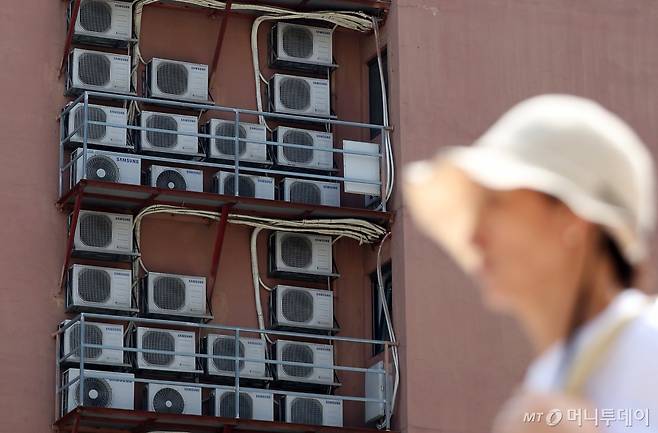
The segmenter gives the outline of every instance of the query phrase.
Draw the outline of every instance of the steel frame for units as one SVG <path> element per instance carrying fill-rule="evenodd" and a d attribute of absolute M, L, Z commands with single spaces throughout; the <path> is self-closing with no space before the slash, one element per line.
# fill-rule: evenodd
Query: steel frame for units
<path fill-rule="evenodd" d="M 85 358 L 86 349 L 99 349 L 120 350 L 131 353 L 148 353 L 179 356 L 192 356 L 196 358 L 232 360 L 236 367 L 240 361 L 249 362 L 262 362 L 266 364 L 298 366 L 367 374 L 390 375 L 390 349 L 397 344 L 390 341 L 323 335 L 310 335 L 298 332 L 268 330 L 212 324 L 203 324 L 170 320 L 119 316 L 90 313 L 81 313 L 59 328 L 55 334 L 55 417 L 56 421 L 65 416 L 63 401 L 63 392 L 77 383 L 80 383 L 78 401 L 84 402 L 84 384 L 86 363 Z M 199 353 L 192 353 L 130 347 L 124 347 L 87 343 L 85 329 L 94 320 L 128 323 L 132 325 L 145 324 L 167 327 L 193 329 L 196 336 L 200 337 L 200 331 L 219 331 L 224 334 L 232 333 L 235 341 L 235 356 L 214 355 Z M 281 337 L 311 338 L 329 343 L 338 342 L 384 346 L 384 368 L 367 368 L 335 365 L 329 366 L 271 359 L 253 359 L 239 356 L 240 336 L 245 334 L 269 335 Z M 232 387 L 235 392 L 235 418 L 240 419 L 239 399 L 240 391 L 255 391 L 271 394 L 280 394 L 316 398 L 327 398 L 336 400 L 383 404 L 385 429 L 390 430 L 390 412 L 391 404 L 388 380 L 383 380 L 383 399 L 354 396 L 331 395 L 245 387 L 240 385 L 240 369 L 236 368 Z M 80 327 L 80 342 L 77 348 L 68 353 L 63 353 L 61 342 L 65 331 L 76 324 Z M 202 388 L 213 388 L 232 385 L 207 384 L 151 379 L 134 378 L 133 382 L 172 385 L 179 385 Z M 73 356 L 77 356 L 79 360 L 75 364 L 79 370 L 79 376 L 65 384 L 62 380 L 62 365 L 66 363 L 71 364 L 68 360 Z"/>

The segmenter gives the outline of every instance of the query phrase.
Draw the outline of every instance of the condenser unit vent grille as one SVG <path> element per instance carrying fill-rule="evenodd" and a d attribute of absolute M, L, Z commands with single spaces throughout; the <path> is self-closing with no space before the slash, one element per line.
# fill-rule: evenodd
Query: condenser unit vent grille
<path fill-rule="evenodd" d="M 101 155 L 95 155 L 88 158 L 86 168 L 86 175 L 87 179 L 96 180 L 115 182 L 118 182 L 120 178 L 120 171 L 118 165 L 109 157 Z"/>
<path fill-rule="evenodd" d="M 306 80 L 298 78 L 284 78 L 280 81 L 279 90 L 281 103 L 285 108 L 295 110 L 306 110 L 310 107 L 311 101 L 311 88 L 309 84 Z"/>
<path fill-rule="evenodd" d="M 305 323 L 310 321 L 313 317 L 314 308 L 313 297 L 309 292 L 301 290 L 288 289 L 281 295 L 282 309 L 282 313 L 285 318 L 290 321 L 300 323 Z"/>
<path fill-rule="evenodd" d="M 290 421 L 295 423 L 315 425 L 322 425 L 323 421 L 323 405 L 317 400 L 309 398 L 295 398 L 291 404 L 290 409 L 291 419 Z"/>
<path fill-rule="evenodd" d="M 234 357 L 236 352 L 235 340 L 230 337 L 223 338 L 217 338 L 213 344 L 213 355 Z M 229 372 L 235 372 L 236 360 L 213 358 L 213 363 L 218 370 Z M 243 343 L 239 341 L 238 353 L 239 357 L 244 358 L 245 356 L 245 348 Z M 240 370 L 244 369 L 245 360 L 240 360 L 238 365 Z"/>
<path fill-rule="evenodd" d="M 80 216 L 79 231 L 80 229 L 80 239 L 86 246 L 103 248 L 110 245 L 112 241 L 112 221 L 108 216 L 99 214 L 89 214 L 87 213 Z"/>
<path fill-rule="evenodd" d="M 91 140 L 101 140 L 106 134 L 106 126 L 104 125 L 88 124 L 87 137 Z M 96 107 L 88 107 L 88 121 L 107 122 L 107 115 L 104 109 Z M 80 106 L 76 111 L 74 117 L 74 129 L 79 130 L 77 134 L 82 137 L 84 133 L 83 129 L 81 127 L 84 122 L 84 107 Z"/>
<path fill-rule="evenodd" d="M 105 379 L 90 377 L 84 379 L 84 392 L 82 405 L 86 407 L 109 407 L 112 402 L 112 389 L 110 384 Z M 77 382 L 74 389 L 75 392 L 74 397 L 77 405 L 80 405 L 79 397 L 80 395 L 80 383 Z"/>
<path fill-rule="evenodd" d="M 281 259 L 286 266 L 293 268 L 305 268 L 311 264 L 313 252 L 312 243 L 307 237 L 290 235 L 284 237 L 281 243 Z"/>
<path fill-rule="evenodd" d="M 181 309 L 185 304 L 185 295 L 186 287 L 185 282 L 179 277 L 161 276 L 156 278 L 153 284 L 153 297 L 155 305 L 160 309 L 175 310 Z"/>
<path fill-rule="evenodd" d="M 170 333 L 158 331 L 147 331 L 142 337 L 142 349 L 155 350 L 168 351 L 175 352 L 175 338 Z M 174 360 L 175 355 L 171 354 L 149 353 L 143 351 L 143 358 L 147 363 L 152 365 L 163 366 L 171 364 Z"/>
<path fill-rule="evenodd" d="M 243 176 L 239 176 L 239 195 L 245 197 L 255 197 L 255 182 L 251 178 Z M 235 176 L 230 174 L 224 181 L 224 195 L 235 195 Z"/>
<path fill-rule="evenodd" d="M 292 202 L 307 204 L 318 205 L 322 203 L 322 193 L 319 186 L 311 182 L 306 182 L 298 181 L 292 183 L 289 190 L 290 198 Z"/>
<path fill-rule="evenodd" d="M 216 149 L 221 153 L 227 155 L 235 155 L 235 138 L 217 138 L 215 141 Z M 235 125 L 232 123 L 220 123 L 215 127 L 214 136 L 235 137 Z M 246 150 L 246 142 L 240 141 L 238 145 L 238 149 L 239 155 L 243 155 Z M 245 139 L 247 135 L 246 130 L 241 124 L 239 127 L 238 135 L 240 139 Z"/>
<path fill-rule="evenodd" d="M 147 131 L 146 134 L 147 139 L 150 144 L 156 147 L 165 148 L 172 148 L 176 146 L 178 142 L 178 137 L 176 134 L 152 131 Z M 160 129 L 172 131 L 178 131 L 178 124 L 175 119 L 171 116 L 154 114 L 149 116 L 146 122 L 146 128 Z"/>
<path fill-rule="evenodd" d="M 306 28 L 294 26 L 290 26 L 285 28 L 282 35 L 283 48 L 285 53 L 291 57 L 304 58 L 309 58 L 313 53 L 313 33 Z"/>
<path fill-rule="evenodd" d="M 165 413 L 182 414 L 185 409 L 185 402 L 183 397 L 176 389 L 166 387 L 168 388 L 163 388 L 156 392 L 152 401 L 154 412 Z"/>
<path fill-rule="evenodd" d="M 294 344 L 288 343 L 281 350 L 282 361 L 286 361 L 304 363 L 313 364 L 314 358 L 313 349 L 306 345 L 300 344 Z M 313 367 L 309 367 L 293 365 L 286 365 L 282 365 L 283 370 L 288 376 L 301 378 L 308 377 L 313 373 Z"/>
<path fill-rule="evenodd" d="M 80 6 L 79 13 L 80 26 L 87 31 L 103 33 L 107 32 L 110 28 L 112 23 L 112 9 L 108 3 L 104 1 L 90 0 L 84 0 Z"/>
<path fill-rule="evenodd" d="M 106 86 L 110 80 L 111 61 L 106 55 L 94 53 L 83 53 L 79 56 L 78 63 L 78 74 L 79 78 L 84 84 L 96 86 Z"/>
<path fill-rule="evenodd" d="M 156 180 L 156 187 L 164 189 L 183 190 L 187 190 L 187 184 L 184 177 L 178 171 L 172 170 L 165 170 L 159 174 Z"/>
<path fill-rule="evenodd" d="M 283 136 L 283 143 L 307 146 L 312 147 L 314 143 L 313 137 L 308 132 L 295 130 L 287 130 Z M 309 163 L 313 158 L 313 150 L 311 149 L 298 148 L 284 147 L 283 154 L 288 161 L 298 163 Z"/>
<path fill-rule="evenodd" d="M 188 72 L 186 67 L 182 64 L 170 62 L 162 62 L 157 66 L 156 77 L 158 88 L 164 93 L 175 95 L 183 95 L 187 92 L 188 86 Z"/>
<path fill-rule="evenodd" d="M 219 416 L 226 417 L 236 417 L 235 404 L 235 392 L 226 392 L 221 396 L 219 404 Z M 253 419 L 253 402 L 251 396 L 245 393 L 240 393 L 238 398 L 239 400 L 239 410 L 241 418 L 249 419 Z"/>
<path fill-rule="evenodd" d="M 98 326 L 91 324 L 85 324 L 85 345 L 90 344 L 99 345 L 103 345 L 103 332 Z M 70 338 L 70 351 L 74 352 L 80 348 L 81 333 L 79 324 L 75 324 L 71 329 Z M 96 348 L 85 347 L 85 352 L 84 357 L 90 359 L 97 359 L 102 353 L 102 349 Z"/>
<path fill-rule="evenodd" d="M 80 271 L 78 275 L 78 283 L 77 287 L 78 293 L 81 299 L 86 302 L 104 303 L 109 300 L 111 293 L 111 277 L 108 272 L 100 269 L 85 268 Z"/>

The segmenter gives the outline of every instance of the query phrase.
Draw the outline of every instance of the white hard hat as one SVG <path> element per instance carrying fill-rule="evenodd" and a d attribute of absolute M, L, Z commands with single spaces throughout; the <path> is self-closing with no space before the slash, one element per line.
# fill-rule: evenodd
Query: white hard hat
<path fill-rule="evenodd" d="M 406 167 L 404 191 L 407 204 L 419 226 L 434 239 L 443 245 L 466 270 L 472 270 L 480 260 L 479 253 L 470 242 L 481 187 L 498 190 L 529 189 L 546 193 L 557 198 L 583 219 L 599 224 L 615 241 L 629 264 L 636 264 L 647 256 L 647 237 L 653 229 L 655 216 L 653 162 L 645 145 L 624 121 L 595 102 L 579 97 L 564 95 L 542 95 L 521 102 L 506 113 L 472 146 L 445 147 L 431 160 L 412 163 Z"/>

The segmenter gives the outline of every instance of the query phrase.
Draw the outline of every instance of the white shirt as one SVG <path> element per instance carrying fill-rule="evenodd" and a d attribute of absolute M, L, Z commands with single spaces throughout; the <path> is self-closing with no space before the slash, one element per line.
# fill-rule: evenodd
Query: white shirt
<path fill-rule="evenodd" d="M 588 421 L 584 420 L 584 412 L 582 423 L 595 423 L 591 419 L 597 417 L 602 432 L 615 433 L 658 432 L 658 304 L 647 307 L 647 295 L 636 289 L 626 289 L 619 294 L 604 311 L 582 326 L 576 333 L 574 339 L 574 357 L 596 337 L 622 316 L 631 311 L 643 309 L 642 314 L 626 326 L 609 347 L 600 363 L 591 374 L 585 384 L 583 397 L 589 401 L 595 409 L 595 413 L 587 412 Z M 564 352 L 564 343 L 560 342 L 553 345 L 533 361 L 527 371 L 523 387 L 530 391 L 539 392 L 559 392 L 561 384 L 561 363 Z M 571 415 L 576 418 L 579 414 L 574 410 Z M 563 422 L 567 422 L 567 414 L 563 414 Z M 610 421 L 604 422 L 607 417 Z"/>

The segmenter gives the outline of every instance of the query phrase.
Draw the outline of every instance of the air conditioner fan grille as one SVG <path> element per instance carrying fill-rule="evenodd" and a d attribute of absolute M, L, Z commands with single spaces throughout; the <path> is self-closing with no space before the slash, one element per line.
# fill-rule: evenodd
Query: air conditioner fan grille
<path fill-rule="evenodd" d="M 313 253 L 313 246 L 311 241 L 307 237 L 298 235 L 287 235 L 282 239 L 280 251 L 282 262 L 288 267 L 293 268 L 304 269 L 311 265 Z"/>
<path fill-rule="evenodd" d="M 179 310 L 184 307 L 186 298 L 186 286 L 184 281 L 180 277 L 162 276 L 157 276 L 153 283 L 153 299 L 155 304 L 159 309 L 170 310 Z"/>
<path fill-rule="evenodd" d="M 84 378 L 84 385 L 83 406 L 88 407 L 109 407 L 112 403 L 112 388 L 106 379 L 92 377 Z M 75 384 L 74 393 L 74 397 L 76 405 L 80 405 L 80 384 L 79 382 Z"/>
<path fill-rule="evenodd" d="M 307 291 L 295 289 L 285 289 L 281 295 L 282 313 L 283 317 L 291 322 L 302 323 L 307 323 L 312 320 L 314 311 L 314 303 L 313 296 Z"/>
<path fill-rule="evenodd" d="M 80 26 L 85 30 L 93 32 L 104 33 L 110 30 L 112 22 L 112 9 L 108 3 L 104 1 L 90 0 L 86 0 L 81 3 L 79 11 Z"/>
<path fill-rule="evenodd" d="M 96 325 L 85 323 L 85 340 L 84 338 L 85 345 L 90 344 L 99 345 L 103 345 L 103 334 L 101 329 Z M 70 334 L 70 351 L 74 352 L 80 348 L 81 333 L 80 329 L 82 325 L 76 324 L 72 326 Z M 102 349 L 98 348 L 85 347 L 85 359 L 97 359 L 102 353 Z"/>
<path fill-rule="evenodd" d="M 175 352 L 175 338 L 170 333 L 162 331 L 147 331 L 142 335 L 141 349 L 156 350 Z M 175 360 L 175 355 L 171 354 L 157 353 L 152 353 L 142 352 L 143 358 L 149 365 L 164 366 L 169 365 Z"/>
<path fill-rule="evenodd" d="M 309 149 L 299 148 L 283 147 L 283 153 L 285 158 L 289 161 L 295 163 L 307 164 L 311 162 L 313 158 L 313 149 L 314 141 L 312 136 L 308 132 L 296 130 L 287 130 L 283 136 L 283 143 L 290 144 L 309 146 Z"/>
<path fill-rule="evenodd" d="M 87 158 L 86 173 L 87 179 L 114 182 L 119 182 L 120 178 L 120 169 L 113 159 L 104 155 L 95 155 Z"/>
<path fill-rule="evenodd" d="M 239 175 L 239 196 L 246 197 L 255 197 L 255 183 L 253 179 L 243 175 Z M 225 195 L 235 195 L 235 176 L 232 174 L 224 179 L 224 186 L 223 190 Z"/>
<path fill-rule="evenodd" d="M 104 125 L 88 124 L 87 135 L 88 139 L 93 140 L 99 140 L 105 137 L 106 133 L 106 126 Z M 88 107 L 88 121 L 107 122 L 107 116 L 106 111 L 98 107 Z M 82 126 L 84 122 L 84 106 L 79 106 L 76 110 L 74 116 L 74 130 L 80 128 L 77 134 L 81 139 L 84 135 L 84 132 Z"/>
<path fill-rule="evenodd" d="M 174 148 L 178 142 L 178 135 L 170 133 L 154 131 L 146 131 L 146 138 L 149 144 L 155 147 L 164 148 Z M 146 123 L 147 128 L 159 129 L 173 131 L 178 131 L 178 124 L 175 118 L 170 115 L 153 114 L 148 116 Z"/>
<path fill-rule="evenodd" d="M 86 246 L 102 248 L 107 247 L 112 243 L 113 226 L 111 218 L 106 215 L 90 213 L 87 213 L 80 215 L 79 230 L 80 241 Z"/>
<path fill-rule="evenodd" d="M 83 53 L 79 56 L 78 63 L 78 74 L 80 81 L 85 84 L 95 86 L 105 86 L 109 83 L 110 79 L 111 61 L 106 55 L 94 53 Z"/>
<path fill-rule="evenodd" d="M 213 355 L 234 357 L 236 352 L 235 341 L 232 337 L 219 337 L 214 340 L 212 351 Z M 227 372 L 235 372 L 236 360 L 213 358 L 212 361 L 217 370 Z M 245 358 L 245 349 L 244 345 L 240 340 L 238 348 L 238 357 Z M 244 360 L 240 360 L 238 364 L 240 370 L 244 369 L 245 362 Z"/>
<path fill-rule="evenodd" d="M 78 273 L 77 292 L 81 299 L 86 302 L 103 303 L 109 301 L 111 293 L 111 277 L 107 271 L 98 269 L 89 268 L 85 268 Z"/>
<path fill-rule="evenodd" d="M 291 422 L 303 424 L 316 425 L 323 425 L 323 406 L 318 400 L 310 398 L 294 398 L 290 406 Z"/>
<path fill-rule="evenodd" d="M 235 126 L 233 123 L 225 122 L 221 122 L 216 127 L 214 133 L 215 136 L 231 137 L 232 138 L 215 138 L 215 146 L 218 152 L 223 155 L 235 156 L 235 132 Z M 239 141 L 238 146 L 238 153 L 241 157 L 246 151 L 246 141 Z M 238 131 L 238 135 L 240 139 L 245 139 L 247 135 L 246 130 L 241 124 Z"/>
<path fill-rule="evenodd" d="M 309 58 L 313 53 L 313 34 L 308 28 L 294 26 L 290 26 L 283 29 L 282 36 L 283 49 L 287 56 L 305 59 Z"/>
<path fill-rule="evenodd" d="M 235 404 L 235 392 L 224 392 L 220 398 L 219 407 L 219 416 L 224 417 L 236 417 Z M 238 397 L 239 401 L 240 418 L 249 419 L 253 419 L 253 402 L 251 396 L 246 393 L 241 392 Z"/>
<path fill-rule="evenodd" d="M 301 78 L 284 78 L 280 81 L 279 88 L 280 100 L 283 106 L 288 109 L 302 111 L 307 111 L 311 104 L 311 88 L 308 82 Z"/>
<path fill-rule="evenodd" d="M 289 187 L 289 197 L 292 202 L 315 205 L 319 205 L 322 204 L 322 195 L 320 187 L 316 183 L 305 181 L 292 181 Z"/>
<path fill-rule="evenodd" d="M 183 397 L 178 390 L 168 387 L 162 388 L 155 393 L 152 401 L 154 412 L 181 414 L 185 411 L 185 402 Z"/>
<path fill-rule="evenodd" d="M 157 66 L 156 77 L 157 86 L 160 91 L 167 94 L 176 95 L 184 95 L 188 89 L 188 71 L 186 67 L 180 63 L 166 62 L 162 62 Z"/>
<path fill-rule="evenodd" d="M 311 364 L 314 364 L 314 356 L 313 349 L 307 345 L 292 343 L 284 343 L 284 346 L 281 350 L 282 361 L 286 361 Z M 283 364 L 282 368 L 286 375 L 297 378 L 308 378 L 313 372 L 313 367 L 309 367 L 293 365 L 287 365 Z"/>
<path fill-rule="evenodd" d="M 184 176 L 175 170 L 169 169 L 161 172 L 157 177 L 156 181 L 156 185 L 158 188 L 174 190 L 187 190 L 187 185 Z"/>

